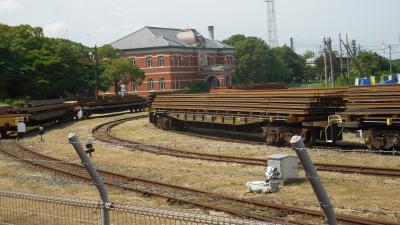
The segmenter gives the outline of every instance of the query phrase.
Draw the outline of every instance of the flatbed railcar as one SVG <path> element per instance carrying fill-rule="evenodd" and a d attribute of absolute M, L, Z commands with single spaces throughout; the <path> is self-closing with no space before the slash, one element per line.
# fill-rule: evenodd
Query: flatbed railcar
<path fill-rule="evenodd" d="M 223 92 L 219 91 L 208 94 L 182 94 L 155 96 L 150 104 L 150 122 L 162 129 L 183 129 L 187 127 L 200 127 L 227 130 L 262 133 L 267 144 L 282 145 L 288 144 L 290 139 L 294 135 L 301 135 L 307 144 L 312 144 L 317 141 L 334 144 L 342 140 L 343 134 L 348 132 L 361 134 L 367 147 L 373 150 L 391 150 L 400 148 L 400 85 L 384 85 L 380 86 L 321 89 L 292 89 L 235 91 Z"/>
<path fill-rule="evenodd" d="M 137 112 L 144 111 L 147 106 L 147 99 L 143 97 L 135 95 L 128 95 L 123 97 L 107 97 L 96 100 L 91 99 L 79 100 L 77 104 L 79 108 L 80 112 L 79 113 L 82 118 L 89 118 L 93 114 L 102 114 L 107 113 L 118 112 L 128 110 L 132 112 Z"/>
<path fill-rule="evenodd" d="M 346 111 L 340 114 L 333 116 L 331 123 L 336 125 L 344 131 L 358 132 L 363 139 L 366 145 L 372 150 L 392 150 L 400 148 L 400 85 L 382 85 L 378 86 L 356 87 L 349 88 L 349 92 L 347 98 Z"/>
<path fill-rule="evenodd" d="M 74 120 L 77 116 L 76 104 L 66 102 L 64 99 L 54 99 L 52 100 L 31 100 L 26 102 L 25 107 L 15 110 L 16 113 L 21 114 L 25 114 L 29 115 L 29 119 L 25 122 L 27 126 L 33 126 L 42 125 L 46 123 L 61 122 L 65 122 Z"/>
<path fill-rule="evenodd" d="M 255 91 L 221 92 L 206 94 L 179 94 L 156 96 L 150 104 L 150 122 L 163 129 L 183 129 L 190 126 L 250 132 L 263 133 L 266 143 L 271 144 L 283 145 L 288 144 L 293 135 L 301 135 L 306 142 L 310 144 L 319 139 L 332 138 L 339 139 L 340 135 L 336 136 L 337 125 L 328 124 L 328 117 L 333 114 L 343 112 L 345 108 L 344 98 L 348 89 L 335 88 L 337 89 L 284 89 Z"/>
<path fill-rule="evenodd" d="M 13 131 L 18 131 L 19 125 L 19 123 L 25 123 L 28 119 L 28 115 L 22 114 L 11 114 L 7 111 L 12 109 L 9 107 L 6 111 L 4 107 L 0 107 L 0 117 L 0 136 L 1 138 L 5 138 L 8 136 L 8 132 Z"/>
<path fill-rule="evenodd" d="M 125 96 L 124 98 L 120 97 L 109 97 L 98 100 L 93 100 L 89 99 L 77 101 L 65 101 L 64 99 L 42 100 L 30 100 L 26 101 L 25 106 L 18 109 L 12 109 L 12 107 L 0 107 L 0 134 L 2 138 L 7 137 L 9 131 L 18 131 L 18 124 L 23 123 L 22 127 L 32 127 L 45 125 L 56 123 L 62 123 L 83 118 L 88 118 L 93 114 L 102 114 L 130 110 L 131 112 L 144 111 L 147 106 L 147 102 L 146 98 L 135 96 Z M 21 132 L 23 133 L 27 131 L 26 130 Z"/>

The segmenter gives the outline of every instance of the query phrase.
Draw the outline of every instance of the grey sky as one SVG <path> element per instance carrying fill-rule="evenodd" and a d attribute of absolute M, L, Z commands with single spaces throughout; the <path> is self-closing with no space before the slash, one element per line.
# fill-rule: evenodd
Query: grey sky
<path fill-rule="evenodd" d="M 109 43 L 146 25 L 151 26 L 182 28 L 195 28 L 203 34 L 207 36 L 207 25 L 214 25 L 216 29 L 216 38 L 221 40 L 231 35 L 241 33 L 247 35 L 253 35 L 266 39 L 267 29 L 266 16 L 266 3 L 262 0 L 205 0 L 199 1 L 181 0 L 39 0 L 0 0 L 0 22 L 12 25 L 27 24 L 45 27 L 45 35 L 70 39 L 89 45 Z M 399 45 L 400 25 L 400 17 L 398 13 L 400 9 L 400 0 L 395 0 L 276 0 L 278 35 L 280 44 L 288 43 L 290 36 L 294 38 L 296 50 L 302 52 L 306 49 L 317 50 L 323 35 L 333 37 L 336 45 L 338 33 L 348 33 L 351 38 L 358 40 L 362 47 L 373 49 L 385 54 L 381 49 L 382 43 Z M 393 54 L 398 58 L 400 57 L 400 47 L 395 45 Z"/>

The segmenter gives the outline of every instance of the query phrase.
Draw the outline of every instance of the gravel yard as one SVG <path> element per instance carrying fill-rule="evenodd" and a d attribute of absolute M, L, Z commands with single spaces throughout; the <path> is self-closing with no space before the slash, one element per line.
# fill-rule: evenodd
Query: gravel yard
<path fill-rule="evenodd" d="M 92 159 L 96 167 L 109 170 L 178 185 L 266 201 L 273 201 L 307 208 L 318 209 L 318 204 L 310 186 L 307 182 L 285 186 L 280 193 L 264 195 L 248 193 L 245 185 L 247 181 L 263 180 L 264 168 L 232 164 L 183 159 L 166 156 L 155 155 L 137 151 L 131 151 L 123 147 L 118 147 L 94 141 L 94 147 L 96 151 Z M 348 175 L 326 172 L 319 172 L 337 211 L 360 216 L 384 219 L 400 222 L 400 213 L 399 197 L 400 179 L 394 179 L 355 175 Z M 147 118 L 125 123 L 113 129 L 113 134 L 126 139 L 147 143 L 163 145 L 184 150 L 238 156 L 247 156 L 263 158 L 274 153 L 285 153 L 294 155 L 292 149 L 227 143 L 185 136 L 159 130 L 147 122 Z M 60 178 L 53 174 L 29 167 L 0 155 L 0 185 L 5 188 L 59 195 L 65 195 L 97 199 L 97 193 L 94 186 L 64 178 Z M 91 129 L 101 123 L 132 115 L 123 115 L 112 118 L 103 118 L 81 121 L 47 131 L 44 137 L 45 142 L 40 142 L 38 137 L 26 138 L 24 145 L 29 146 L 42 153 L 68 161 L 79 162 L 78 158 L 71 145 L 67 143 L 67 136 L 70 131 L 78 134 L 83 143 L 91 134 Z M 370 154 L 342 153 L 321 150 L 310 152 L 314 162 L 336 163 L 358 165 L 367 165 L 381 167 L 400 168 L 400 158 Z M 155 207 L 171 207 L 178 208 L 179 206 L 169 204 L 163 200 L 152 198 L 146 198 L 138 194 L 128 193 L 118 190 L 110 189 L 110 197 L 112 201 L 142 204 Z M 200 212 L 201 210 L 185 206 L 187 210 Z"/>

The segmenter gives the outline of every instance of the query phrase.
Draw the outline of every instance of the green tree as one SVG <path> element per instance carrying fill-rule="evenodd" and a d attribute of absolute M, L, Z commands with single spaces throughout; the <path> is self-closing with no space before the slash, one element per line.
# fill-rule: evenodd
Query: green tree
<path fill-rule="evenodd" d="M 255 37 L 246 37 L 243 35 L 234 35 L 223 42 L 234 45 L 235 49 L 235 55 L 237 66 L 236 76 L 234 81 L 237 83 L 252 83 L 276 81 L 288 81 L 288 70 L 285 66 L 283 61 L 277 58 L 273 53 L 268 45 L 262 39 Z"/>
<path fill-rule="evenodd" d="M 114 84 L 115 90 L 115 94 L 118 95 L 118 84 L 120 83 L 127 84 L 132 81 L 140 83 L 143 81 L 145 74 L 138 66 L 133 64 L 129 59 L 122 58 L 118 58 L 116 59 L 112 59 L 108 61 L 105 67 L 105 69 L 102 75 L 102 78 L 107 81 L 108 81 L 109 85 Z"/>
<path fill-rule="evenodd" d="M 29 96 L 33 98 L 52 98 L 62 96 L 66 96 L 79 93 L 86 94 L 90 87 L 90 76 L 91 66 L 89 62 L 85 57 L 89 49 L 78 43 L 63 39 L 57 39 L 44 37 L 42 28 L 23 25 L 13 27 L 8 25 L 0 24 L 0 78 L 1 84 L 0 95 L 13 98 Z"/>
<path fill-rule="evenodd" d="M 309 50 L 307 50 L 303 55 L 304 58 L 307 59 L 313 58 L 315 55 L 315 53 L 313 51 Z"/>
<path fill-rule="evenodd" d="M 246 38 L 246 36 L 242 34 L 237 34 L 235 35 L 234 35 L 223 41 L 224 43 L 232 46 L 236 46 L 239 42 L 244 41 Z"/>
<path fill-rule="evenodd" d="M 357 62 L 359 63 L 362 70 L 363 74 L 359 74 L 359 73 L 355 68 L 354 66 L 352 67 L 351 72 L 352 77 L 353 77 L 376 76 L 389 74 L 389 60 L 385 58 L 374 52 L 366 51 L 360 51 L 355 58 L 356 58 Z"/>
<path fill-rule="evenodd" d="M 304 76 L 305 62 L 305 58 L 301 56 L 296 53 L 290 48 L 286 46 L 281 47 L 273 48 L 272 51 L 276 58 L 283 63 L 288 73 L 287 76 L 288 81 L 292 80 L 293 81 L 301 81 L 305 80 L 303 74 Z"/>
<path fill-rule="evenodd" d="M 302 77 L 305 82 L 307 82 L 315 80 L 320 78 L 320 75 L 321 71 L 315 66 L 310 66 L 308 65 L 304 67 L 304 69 Z"/>
<path fill-rule="evenodd" d="M 397 60 L 392 60 L 392 65 L 394 74 L 395 73 L 400 73 L 400 59 L 395 59 Z"/>

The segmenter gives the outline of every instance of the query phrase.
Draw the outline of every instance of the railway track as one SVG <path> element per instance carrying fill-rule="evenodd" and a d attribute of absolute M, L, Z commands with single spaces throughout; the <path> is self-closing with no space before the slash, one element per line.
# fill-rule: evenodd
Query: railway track
<path fill-rule="evenodd" d="M 199 190 L 162 183 L 137 177 L 128 176 L 108 171 L 98 170 L 106 185 L 128 191 L 141 193 L 147 196 L 155 196 L 167 199 L 171 202 L 189 204 L 197 207 L 220 211 L 236 216 L 283 224 L 300 224 L 318 221 L 322 223 L 323 214 L 319 211 L 266 202 L 256 201 Z M 1 146 L 0 151 L 12 158 L 23 161 L 35 166 L 70 177 L 90 182 L 91 180 L 83 166 L 44 155 L 24 146 L 18 142 L 15 143 Z M 337 219 L 345 224 L 392 225 L 399 224 L 393 222 L 376 220 L 345 215 L 338 215 Z M 284 216 L 290 215 L 290 219 L 282 220 L 275 217 Z M 303 218 L 307 215 L 307 219 Z"/>
<path fill-rule="evenodd" d="M 120 146 L 128 147 L 129 148 L 161 155 L 167 155 L 176 157 L 214 161 L 218 162 L 235 163 L 254 166 L 266 166 L 267 162 L 265 159 L 257 158 L 245 157 L 223 156 L 225 155 L 207 154 L 180 150 L 145 144 L 129 140 L 127 140 L 117 137 L 110 132 L 112 128 L 127 121 L 145 118 L 148 116 L 137 116 L 113 121 L 98 125 L 92 131 L 94 137 L 101 141 Z M 366 175 L 382 176 L 396 178 L 400 178 L 400 169 L 379 168 L 345 165 L 315 163 L 315 165 L 319 171 L 325 171 L 345 173 L 353 173 Z M 230 139 L 217 138 L 216 140 L 230 141 Z M 180 132 L 180 134 L 186 134 L 186 132 Z M 204 139 L 207 136 L 201 135 Z"/>

